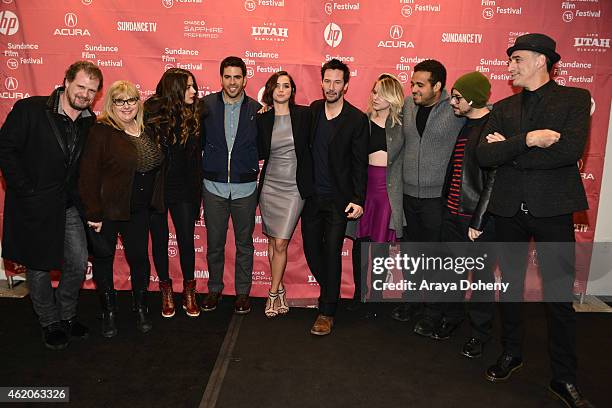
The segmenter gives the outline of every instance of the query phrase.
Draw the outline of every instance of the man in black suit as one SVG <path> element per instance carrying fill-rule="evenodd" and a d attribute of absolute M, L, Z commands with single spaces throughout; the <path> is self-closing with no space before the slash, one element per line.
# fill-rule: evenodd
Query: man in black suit
<path fill-rule="evenodd" d="M 42 327 L 45 346 L 51 349 L 62 349 L 67 346 L 70 337 L 85 338 L 89 330 L 75 320 L 78 296 L 87 266 L 87 245 L 77 186 L 79 160 L 90 126 L 95 122 L 95 116 L 90 107 L 103 83 L 102 73 L 95 64 L 85 61 L 79 61 L 72 64 L 65 73 L 64 86 L 56 89 L 50 96 L 35 96 L 16 102 L 0 131 L 0 167 L 6 180 L 5 213 L 3 229 L 3 257 L 26 267 L 26 275 L 33 305 Z M 62 269 L 61 279 L 54 296 L 49 271 Z"/>
<path fill-rule="evenodd" d="M 348 87 L 350 72 L 348 66 L 337 59 L 332 59 L 321 67 L 322 87 L 324 99 L 311 103 L 312 115 L 311 145 L 313 160 L 315 195 L 307 198 L 302 214 L 302 230 L 304 250 L 308 265 L 320 286 L 319 314 L 311 330 L 312 335 L 326 335 L 331 333 L 340 292 L 341 274 L 341 251 L 348 219 L 358 219 L 363 212 L 367 174 L 367 140 L 368 122 L 365 114 L 343 99 Z"/>
<path fill-rule="evenodd" d="M 569 407 L 586 407 L 591 406 L 576 389 L 576 320 L 571 298 L 575 272 L 573 212 L 585 210 L 588 206 L 577 165 L 584 149 L 589 129 L 590 94 L 587 90 L 560 86 L 550 79 L 551 68 L 560 58 L 555 49 L 555 41 L 544 34 L 527 34 L 517 38 L 515 44 L 507 50 L 510 73 L 515 87 L 522 87 L 523 91 L 496 103 L 485 131 L 488 135 L 476 151 L 481 167 L 497 167 L 497 174 L 488 209 L 495 217 L 497 240 L 504 243 L 505 250 L 500 254 L 500 266 L 503 281 L 510 283 L 510 289 L 503 296 L 501 305 L 503 353 L 495 364 L 486 370 L 486 379 L 495 382 L 508 380 L 513 372 L 522 366 L 521 344 L 522 334 L 521 305 L 529 238 L 533 238 L 537 244 L 538 262 L 541 272 L 549 322 L 549 347 L 553 377 L 549 390 Z M 553 286 L 558 292 L 552 293 Z"/>

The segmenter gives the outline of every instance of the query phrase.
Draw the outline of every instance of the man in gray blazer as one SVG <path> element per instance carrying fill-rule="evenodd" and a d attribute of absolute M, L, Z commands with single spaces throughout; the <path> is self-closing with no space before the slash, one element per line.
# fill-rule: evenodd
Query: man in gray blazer
<path fill-rule="evenodd" d="M 403 187 L 403 207 L 407 225 L 404 235 L 404 242 L 440 242 L 441 221 L 444 210 L 444 200 L 442 196 L 447 164 L 453 149 L 456 138 L 466 119 L 456 117 L 448 101 L 449 97 L 445 91 L 446 69 L 441 63 L 435 60 L 424 60 L 415 66 L 411 81 L 411 96 L 406 97 L 403 109 L 403 129 L 402 133 L 404 140 L 403 173 L 402 177 Z M 430 337 L 441 316 L 440 309 L 430 303 L 425 305 L 423 317 L 417 322 L 414 329 L 417 334 Z M 402 304 L 392 311 L 392 318 L 401 321 L 409 321 L 418 309 L 408 304 Z"/>

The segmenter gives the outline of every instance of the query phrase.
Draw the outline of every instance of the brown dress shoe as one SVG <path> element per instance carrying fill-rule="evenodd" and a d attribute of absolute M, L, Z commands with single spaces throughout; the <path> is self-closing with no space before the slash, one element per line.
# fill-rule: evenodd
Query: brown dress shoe
<path fill-rule="evenodd" d="M 326 316 L 322 314 L 319 314 L 316 319 L 311 329 L 311 334 L 321 336 L 328 335 L 331 333 L 334 322 L 334 316 Z"/>
<path fill-rule="evenodd" d="M 170 279 L 166 281 L 159 281 L 159 288 L 161 293 L 162 301 L 162 308 L 161 312 L 162 316 L 166 318 L 172 318 L 175 314 L 175 308 L 173 296 L 172 282 Z"/>
<path fill-rule="evenodd" d="M 207 312 L 213 311 L 216 309 L 221 296 L 221 294 L 217 292 L 212 292 L 208 293 L 204 300 L 204 302 L 201 308 L 202 311 Z"/>
<path fill-rule="evenodd" d="M 239 294 L 236 298 L 234 305 L 234 312 L 237 314 L 248 314 L 251 310 L 250 300 L 248 295 L 244 294 Z"/>
<path fill-rule="evenodd" d="M 196 283 L 195 279 L 191 280 L 184 281 L 183 298 L 183 307 L 188 317 L 198 317 L 200 314 L 200 308 L 197 303 L 196 294 Z"/>

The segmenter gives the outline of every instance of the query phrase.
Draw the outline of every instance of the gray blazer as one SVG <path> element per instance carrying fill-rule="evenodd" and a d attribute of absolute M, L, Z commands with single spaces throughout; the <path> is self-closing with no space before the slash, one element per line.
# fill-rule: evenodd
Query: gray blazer
<path fill-rule="evenodd" d="M 403 150 L 404 143 L 402 131 L 402 126 L 398 124 L 391 126 L 391 118 L 388 116 L 385 125 L 387 148 L 387 171 L 386 175 L 387 183 L 387 192 L 392 212 L 389 224 L 389 228 L 395 231 L 397 238 L 401 238 L 403 233 L 403 227 L 407 224 L 403 212 L 403 184 L 402 180 Z M 347 222 L 346 236 L 355 239 L 356 235 L 359 219 Z"/>

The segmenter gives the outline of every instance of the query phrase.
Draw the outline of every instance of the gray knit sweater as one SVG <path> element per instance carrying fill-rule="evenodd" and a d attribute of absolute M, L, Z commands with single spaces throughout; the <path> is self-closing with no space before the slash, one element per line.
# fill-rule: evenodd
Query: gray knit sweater
<path fill-rule="evenodd" d="M 416 125 L 417 104 L 415 105 L 411 96 L 406 97 L 403 108 L 403 127 L 402 131 L 404 139 L 403 178 L 403 193 L 417 198 L 436 198 L 441 196 L 447 167 L 458 135 L 466 119 L 455 116 L 449 102 L 449 97 L 443 89 L 440 101 L 431 109 L 422 138 L 419 134 Z"/>

